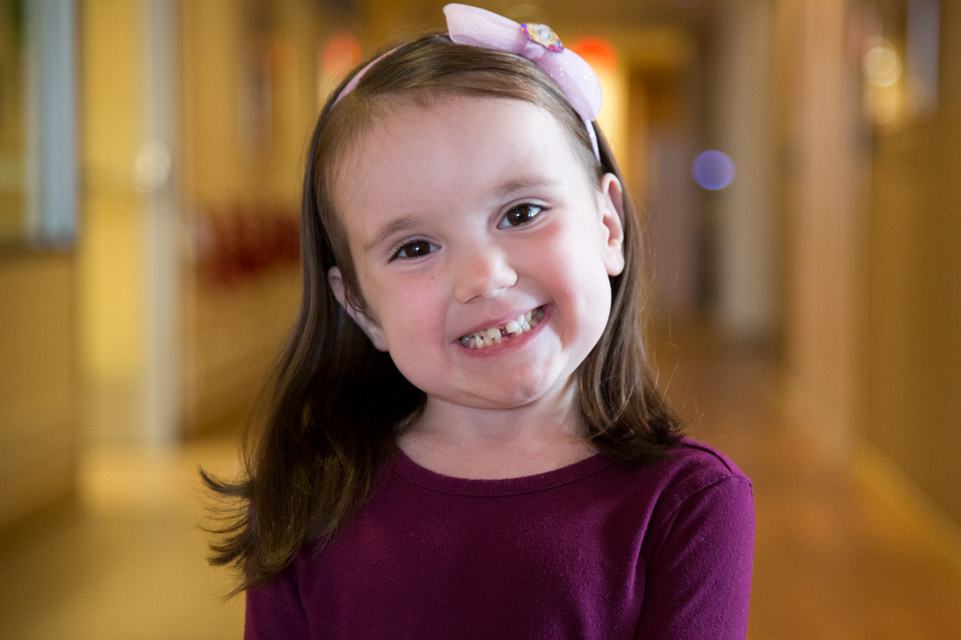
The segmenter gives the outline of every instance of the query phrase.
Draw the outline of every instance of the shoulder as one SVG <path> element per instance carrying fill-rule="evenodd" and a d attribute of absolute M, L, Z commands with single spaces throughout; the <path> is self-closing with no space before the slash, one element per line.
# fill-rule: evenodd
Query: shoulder
<path fill-rule="evenodd" d="M 671 483 L 679 493 L 699 491 L 719 482 L 730 481 L 735 484 L 743 483 L 750 487 L 751 481 L 728 457 L 713 447 L 695 441 L 684 437 L 678 446 L 668 451 L 665 460 L 656 464 L 655 471 L 663 476 L 665 481 Z"/>
<path fill-rule="evenodd" d="M 654 463 L 620 468 L 624 481 L 643 491 L 649 501 L 650 525 L 656 529 L 670 530 L 681 520 L 704 518 L 709 511 L 726 520 L 741 520 L 746 526 L 753 522 L 753 488 L 750 479 L 731 459 L 712 447 L 684 437 L 677 446 L 667 451 L 663 460 Z"/>
<path fill-rule="evenodd" d="M 753 488 L 750 480 L 728 457 L 712 447 L 685 438 L 670 454 L 667 459 L 657 464 L 651 471 L 658 477 L 659 494 L 652 513 L 651 525 L 658 545 L 666 542 L 665 536 L 684 537 L 682 532 L 687 531 L 693 538 L 711 530 L 710 536 L 718 541 L 729 535 L 746 541 L 753 538 L 754 520 Z"/>
<path fill-rule="evenodd" d="M 744 472 L 729 458 L 718 450 L 712 447 L 685 437 L 681 439 L 677 445 L 665 451 L 663 458 L 657 461 L 640 464 L 618 465 L 623 473 L 647 484 L 653 483 L 666 490 L 682 495 L 694 493 L 719 482 L 732 481 L 750 486 L 751 482 Z"/>
<path fill-rule="evenodd" d="M 667 459 L 660 464 L 665 491 L 664 506 L 675 510 L 692 501 L 704 500 L 723 501 L 729 508 L 739 505 L 753 510 L 753 497 L 751 480 L 728 457 L 713 447 L 685 438 L 676 448 L 670 451 Z"/>

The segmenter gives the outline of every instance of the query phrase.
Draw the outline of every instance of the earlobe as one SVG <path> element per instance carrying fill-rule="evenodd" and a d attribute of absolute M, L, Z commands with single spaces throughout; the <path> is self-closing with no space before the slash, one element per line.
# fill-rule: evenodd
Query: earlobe
<path fill-rule="evenodd" d="M 340 305 L 368 337 L 375 348 L 381 351 L 388 351 L 385 337 L 381 328 L 374 318 L 365 311 L 353 306 L 348 299 L 345 284 L 340 269 L 336 266 L 330 268 L 328 272 L 328 282 L 335 297 Z"/>
<path fill-rule="evenodd" d="M 617 276 L 623 271 L 625 263 L 623 250 L 624 230 L 624 215 L 623 188 L 618 178 L 614 174 L 606 173 L 601 180 L 599 199 L 599 204 L 604 244 L 603 249 L 604 263 L 610 276 Z"/>

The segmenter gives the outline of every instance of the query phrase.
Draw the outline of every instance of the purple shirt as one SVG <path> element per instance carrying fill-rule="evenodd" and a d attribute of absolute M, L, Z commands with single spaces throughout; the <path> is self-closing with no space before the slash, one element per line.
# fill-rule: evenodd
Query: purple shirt
<path fill-rule="evenodd" d="M 466 480 L 439 475 L 421 467 L 399 452 L 356 520 L 323 551 L 308 543 L 275 582 L 247 593 L 246 638 L 331 638 L 490 639 L 494 638 L 649 639 L 744 639 L 746 631 L 753 553 L 754 517 L 751 483 L 727 458 L 710 448 L 686 439 L 667 461 L 644 466 L 619 464 L 599 455 L 558 470 L 534 476 L 503 480 Z"/>

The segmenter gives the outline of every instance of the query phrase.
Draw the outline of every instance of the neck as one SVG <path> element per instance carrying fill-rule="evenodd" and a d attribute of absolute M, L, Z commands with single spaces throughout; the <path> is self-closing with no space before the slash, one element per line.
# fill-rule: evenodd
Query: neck
<path fill-rule="evenodd" d="M 418 464 L 435 472 L 457 477 L 491 479 L 527 476 L 554 470 L 574 463 L 593 455 L 595 451 L 586 438 L 586 430 L 577 399 L 576 384 L 571 383 L 560 395 L 523 406 L 507 409 L 484 409 L 460 406 L 429 398 L 424 411 L 403 433 L 397 441 L 401 449 Z"/>

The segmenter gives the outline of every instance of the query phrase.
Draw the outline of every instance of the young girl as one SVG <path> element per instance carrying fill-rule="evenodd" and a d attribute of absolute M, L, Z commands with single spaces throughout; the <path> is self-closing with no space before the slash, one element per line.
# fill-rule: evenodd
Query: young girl
<path fill-rule="evenodd" d="M 447 5 L 448 34 L 424 37 L 391 50 L 362 67 L 325 105 L 311 141 L 303 197 L 303 303 L 297 326 L 279 367 L 263 429 L 248 450 L 248 477 L 236 486 L 209 481 L 221 493 L 241 498 L 241 509 L 215 549 L 214 562 L 238 564 L 247 593 L 246 638 L 699 638 L 744 638 L 752 564 L 753 510 L 750 482 L 717 451 L 680 437 L 676 419 L 654 387 L 641 341 L 640 225 L 608 146 L 595 123 L 601 93 L 594 72 L 542 25 L 521 25 L 478 8 Z"/>

